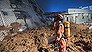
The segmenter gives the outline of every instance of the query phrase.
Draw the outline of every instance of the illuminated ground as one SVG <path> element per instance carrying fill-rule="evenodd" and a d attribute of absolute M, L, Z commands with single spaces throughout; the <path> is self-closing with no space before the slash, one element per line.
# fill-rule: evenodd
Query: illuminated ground
<path fill-rule="evenodd" d="M 47 42 L 48 37 L 49 37 L 53 36 L 54 32 L 55 31 L 51 30 L 51 27 L 49 27 L 43 26 L 45 27 L 40 27 L 35 29 L 29 30 L 28 29 L 23 32 L 20 33 L 19 31 L 16 35 L 12 36 L 6 36 L 4 40 L 0 43 L 0 52 L 42 52 L 40 51 L 45 52 L 43 51 L 48 52 L 55 52 L 54 49 L 53 45 L 51 44 L 48 45 L 48 40 Z M 71 27 L 71 37 L 68 39 L 67 44 L 67 52 L 92 52 L 92 29 L 89 29 L 87 28 L 91 25 L 85 25 L 79 24 L 81 25 L 73 24 L 72 22 Z"/>

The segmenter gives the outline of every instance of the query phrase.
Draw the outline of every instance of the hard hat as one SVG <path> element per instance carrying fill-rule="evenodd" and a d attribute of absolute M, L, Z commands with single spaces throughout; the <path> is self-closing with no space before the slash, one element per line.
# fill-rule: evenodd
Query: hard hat
<path fill-rule="evenodd" d="M 63 15 L 59 14 L 57 14 L 57 16 L 59 19 L 63 19 L 64 18 Z"/>

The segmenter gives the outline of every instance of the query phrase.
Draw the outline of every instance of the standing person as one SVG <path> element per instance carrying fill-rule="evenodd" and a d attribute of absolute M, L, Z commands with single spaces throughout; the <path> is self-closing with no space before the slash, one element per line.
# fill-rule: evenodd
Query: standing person
<path fill-rule="evenodd" d="M 54 24 L 55 31 L 56 37 L 56 41 L 60 44 L 59 51 L 60 52 L 66 52 L 66 42 L 64 38 L 64 28 L 63 21 L 64 17 L 60 14 L 59 14 L 55 17 Z"/>
<path fill-rule="evenodd" d="M 64 32 L 64 28 L 63 21 L 64 17 L 60 14 L 57 14 L 55 17 L 54 23 L 54 27 L 55 33 L 56 35 L 60 34 L 63 34 Z M 60 35 L 60 36 L 61 36 L 62 35 Z"/>

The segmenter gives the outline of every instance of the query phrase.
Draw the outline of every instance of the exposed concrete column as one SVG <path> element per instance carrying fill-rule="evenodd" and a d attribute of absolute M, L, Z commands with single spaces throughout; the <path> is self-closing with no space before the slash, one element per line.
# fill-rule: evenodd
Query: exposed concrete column
<path fill-rule="evenodd" d="M 75 17 L 75 13 L 73 16 L 73 22 L 75 23 L 76 22 Z"/>
<path fill-rule="evenodd" d="M 4 17 L 0 11 L 2 21 L 3 23 L 4 26 L 5 24 L 5 22 L 3 17 Z"/>
<path fill-rule="evenodd" d="M 66 15 L 64 15 L 64 21 L 66 21 Z"/>
<path fill-rule="evenodd" d="M 92 18 L 91 20 L 91 14 L 89 13 L 88 12 L 88 17 L 91 22 Z"/>

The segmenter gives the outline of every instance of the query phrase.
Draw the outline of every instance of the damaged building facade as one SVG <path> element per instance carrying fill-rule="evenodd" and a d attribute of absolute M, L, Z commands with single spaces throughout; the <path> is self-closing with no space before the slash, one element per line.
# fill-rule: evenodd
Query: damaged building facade
<path fill-rule="evenodd" d="M 67 16 L 69 21 L 72 22 L 76 23 L 77 24 L 82 24 L 80 23 L 88 24 L 92 24 L 92 10 L 84 9 L 75 8 L 72 8 L 68 9 L 68 14 L 71 14 Z"/>
<path fill-rule="evenodd" d="M 39 26 L 44 25 L 46 20 L 44 14 L 43 16 L 44 12 L 41 8 L 40 8 L 35 0 L 0 0 L 0 24 L 1 26 L 4 25 L 6 26 L 11 24 L 11 23 L 15 22 L 22 23 L 20 24 L 25 25 L 29 28 L 33 28 Z"/>

